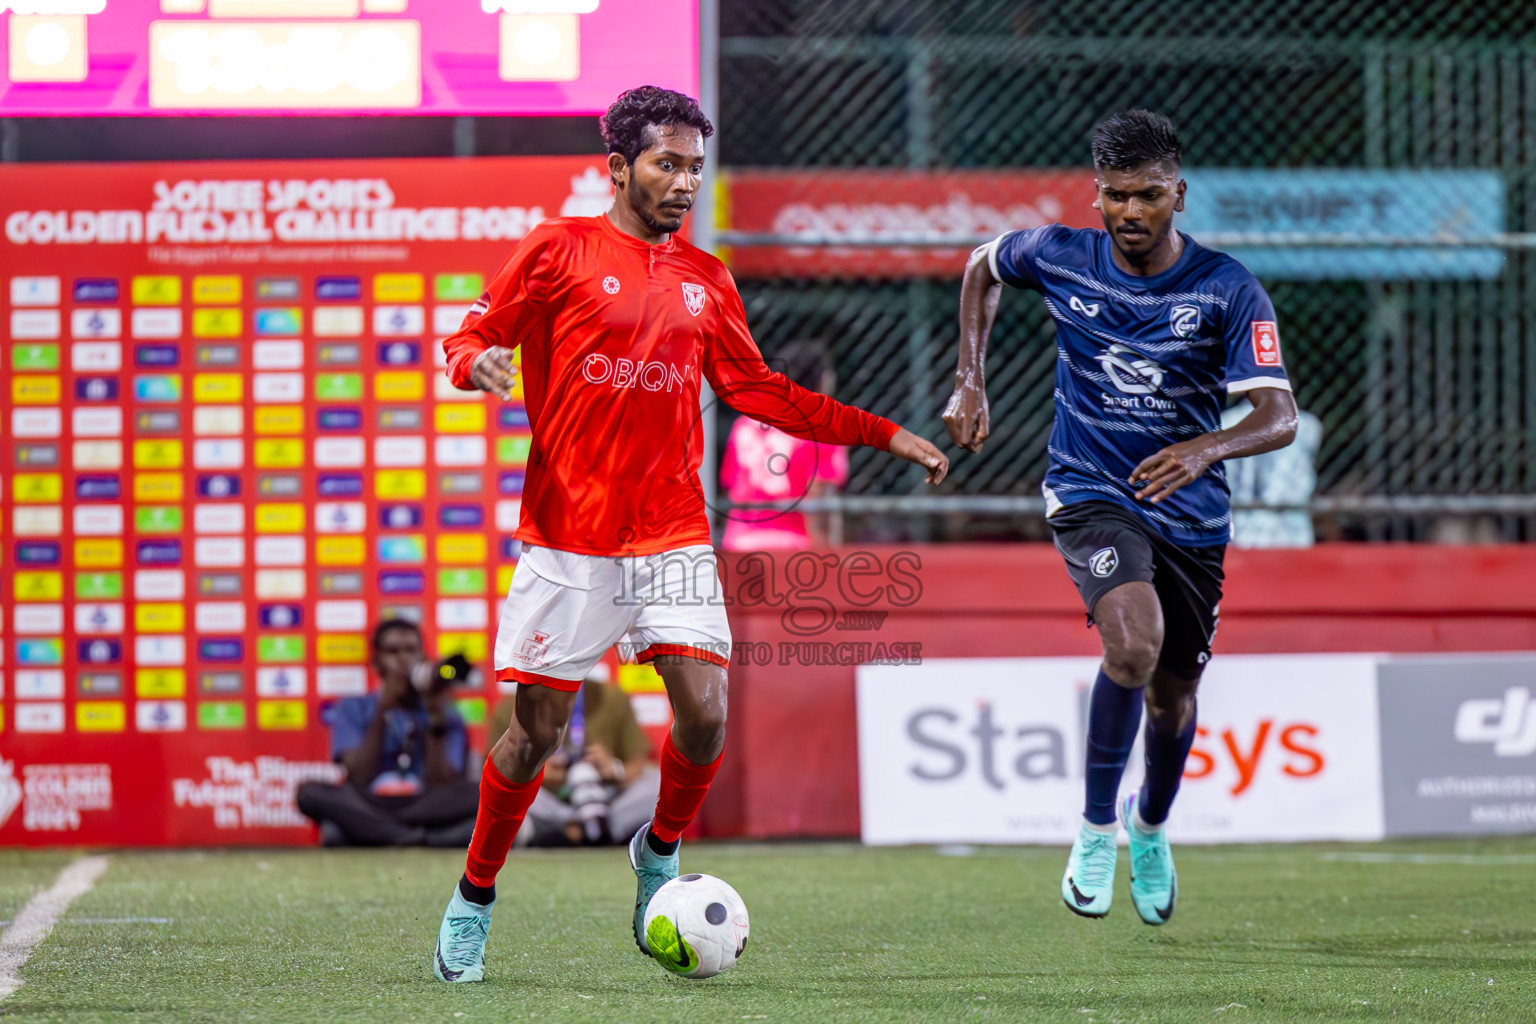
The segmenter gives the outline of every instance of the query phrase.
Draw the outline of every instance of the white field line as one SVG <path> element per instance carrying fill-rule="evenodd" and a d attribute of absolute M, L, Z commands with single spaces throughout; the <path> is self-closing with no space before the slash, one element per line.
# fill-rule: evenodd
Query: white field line
<path fill-rule="evenodd" d="M 1490 865 L 1512 865 L 1536 863 L 1536 855 L 1526 854 L 1474 854 L 1346 851 L 1321 854 L 1319 859 L 1325 862 L 1332 862 L 1376 864 L 1455 865 L 1469 866 Z"/>
<path fill-rule="evenodd" d="M 58 923 L 72 925 L 134 924 L 173 924 L 175 919 L 154 917 L 76 917 Z M 0 921 L 0 926 L 7 926 L 13 922 L 9 919 L 4 919 Z"/>
<path fill-rule="evenodd" d="M 20 971 L 35 948 L 45 939 L 73 901 L 91 889 L 108 867 L 108 859 L 103 856 L 92 856 L 75 861 L 64 868 L 51 888 L 38 893 L 31 899 L 0 936 L 0 1001 L 8 998 L 22 983 Z"/>

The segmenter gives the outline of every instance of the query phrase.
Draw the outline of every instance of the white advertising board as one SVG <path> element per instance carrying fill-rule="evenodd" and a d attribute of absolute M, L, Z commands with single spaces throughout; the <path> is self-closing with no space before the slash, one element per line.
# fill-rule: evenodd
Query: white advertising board
<path fill-rule="evenodd" d="M 856 675 L 862 836 L 866 843 L 1071 843 L 1081 821 L 1088 698 L 1099 659 L 1081 658 L 943 659 L 905 666 L 861 666 Z M 1383 835 L 1376 655 L 1225 655 L 1212 662 L 1199 689 L 1199 729 L 1168 825 L 1174 841 L 1204 843 L 1379 839 Z M 1139 787 L 1143 772 L 1140 740 L 1128 763 L 1122 793 Z"/>

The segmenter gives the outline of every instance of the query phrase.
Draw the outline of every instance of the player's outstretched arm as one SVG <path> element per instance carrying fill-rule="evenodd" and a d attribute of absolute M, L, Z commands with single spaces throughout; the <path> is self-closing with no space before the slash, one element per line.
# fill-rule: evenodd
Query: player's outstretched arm
<path fill-rule="evenodd" d="M 947 473 L 948 459 L 933 444 L 888 420 L 860 408 L 846 405 L 827 395 L 810 391 L 769 368 L 750 334 L 743 305 L 729 274 L 725 272 L 721 330 L 705 352 L 704 374 L 718 397 L 736 411 L 799 438 L 827 444 L 872 446 L 925 467 L 928 483 L 937 485 Z"/>
<path fill-rule="evenodd" d="M 1246 393 L 1254 407 L 1253 412 L 1233 426 L 1164 448 L 1141 462 L 1132 473 L 1128 483 L 1139 488 L 1137 498 L 1157 504 L 1204 473 L 1211 465 L 1222 460 L 1260 454 L 1287 446 L 1294 440 L 1298 422 L 1297 407 L 1291 392 L 1282 388 L 1256 388 Z"/>
<path fill-rule="evenodd" d="M 985 390 L 985 360 L 987 343 L 995 320 L 1002 284 L 991 272 L 988 253 L 990 246 L 982 246 L 973 251 L 968 260 L 963 280 L 960 304 L 960 336 L 959 355 L 954 390 L 944 410 L 943 419 L 955 445 L 979 453 L 990 432 L 989 408 Z"/>
<path fill-rule="evenodd" d="M 705 371 L 718 397 L 734 410 L 797 437 L 821 443 L 843 445 L 861 444 L 875 447 L 924 467 L 928 484 L 937 484 L 947 475 L 948 459 L 933 443 L 884 418 L 804 388 L 779 373 L 772 372 L 754 350 L 753 356 L 728 360 L 712 359 Z"/>

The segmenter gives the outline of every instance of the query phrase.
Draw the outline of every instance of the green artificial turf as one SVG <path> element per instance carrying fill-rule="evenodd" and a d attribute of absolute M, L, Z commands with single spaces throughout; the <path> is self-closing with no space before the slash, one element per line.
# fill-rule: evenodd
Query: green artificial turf
<path fill-rule="evenodd" d="M 425 851 L 109 852 L 110 866 L 94 890 L 80 898 L 23 969 L 24 985 L 0 1007 L 4 1022 L 214 1022 L 807 1021 L 1536 1021 L 1536 840 L 1357 845 L 1177 848 L 1182 898 L 1174 921 L 1158 930 L 1140 924 L 1126 894 L 1123 862 L 1114 909 L 1102 922 L 1076 918 L 1057 896 L 1066 850 L 1033 848 L 867 849 L 849 844 L 741 845 L 693 844 L 683 852 L 685 869 L 719 874 L 741 891 L 752 916 L 752 939 L 737 968 L 703 983 L 673 978 L 637 952 L 629 935 L 633 882 L 623 850 L 517 852 L 502 875 L 484 985 L 447 986 L 432 979 L 429 961 L 439 917 L 461 865 L 460 855 Z M 10 918 L 72 855 L 0 850 L 0 918 Z"/>

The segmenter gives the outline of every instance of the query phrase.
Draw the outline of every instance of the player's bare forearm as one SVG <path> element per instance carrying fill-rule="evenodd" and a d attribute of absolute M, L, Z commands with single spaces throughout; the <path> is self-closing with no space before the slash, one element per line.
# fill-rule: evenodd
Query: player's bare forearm
<path fill-rule="evenodd" d="M 1254 408 L 1253 412 L 1232 427 L 1207 436 L 1220 437 L 1218 460 L 1256 455 L 1286 447 L 1294 441 L 1298 424 L 1298 411 L 1292 392 L 1277 388 L 1260 388 L 1247 393 Z"/>
<path fill-rule="evenodd" d="M 1141 462 L 1132 473 L 1128 483 L 1140 487 L 1137 498 L 1157 504 L 1204 473 L 1210 466 L 1222 460 L 1260 454 L 1287 446 L 1294 440 L 1298 420 L 1296 406 L 1291 392 L 1278 388 L 1260 388 L 1247 393 L 1255 410 L 1234 426 L 1202 435 L 1191 440 L 1166 447 Z"/>
<path fill-rule="evenodd" d="M 1001 294 L 1001 284 L 991 273 L 986 247 L 974 250 L 968 261 L 963 280 L 960 304 L 960 332 L 958 362 L 954 390 L 944 410 L 943 418 L 952 440 L 960 447 L 978 453 L 990 432 L 989 411 L 985 390 L 985 362 L 986 350 Z"/>

